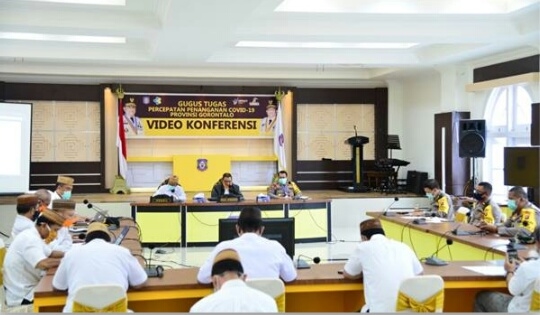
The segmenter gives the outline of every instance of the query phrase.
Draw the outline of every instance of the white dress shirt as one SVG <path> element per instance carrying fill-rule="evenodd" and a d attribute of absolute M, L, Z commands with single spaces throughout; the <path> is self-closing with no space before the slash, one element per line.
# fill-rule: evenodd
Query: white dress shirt
<path fill-rule="evenodd" d="M 220 290 L 209 295 L 200 300 L 191 307 L 190 312 L 204 313 L 217 312 L 248 312 L 252 313 L 269 312 L 278 312 L 277 305 L 274 299 L 269 295 L 261 291 L 248 287 L 244 281 L 239 278 L 234 280 L 229 280 L 222 284 Z"/>
<path fill-rule="evenodd" d="M 530 310 L 532 294 L 534 285 L 536 279 L 540 278 L 540 259 L 533 260 L 524 262 L 519 266 L 510 280 L 508 286 L 509 291 L 513 296 L 513 297 L 508 306 L 508 313 L 526 313 Z"/>
<path fill-rule="evenodd" d="M 34 300 L 34 288 L 39 282 L 44 272 L 36 267 L 39 262 L 49 257 L 52 251 L 44 242 L 36 228 L 32 228 L 19 233 L 8 249 L 6 254 L 3 267 L 5 292 L 6 302 L 8 306 L 20 306 L 23 299 L 30 301 Z"/>
<path fill-rule="evenodd" d="M 235 249 L 239 255 L 247 278 L 280 278 L 286 282 L 292 281 L 298 276 L 292 260 L 287 254 L 284 248 L 279 242 L 262 237 L 254 233 L 245 233 L 236 239 L 222 242 L 216 246 L 199 270 L 197 278 L 200 283 L 211 283 L 211 271 L 214 259 L 217 253 L 225 249 Z"/>
<path fill-rule="evenodd" d="M 172 196 L 174 201 L 179 202 L 185 202 L 186 200 L 186 195 L 183 188 L 182 187 L 178 185 L 174 187 L 174 191 L 170 190 L 168 185 L 163 185 L 158 188 L 158 190 L 152 195 L 154 196 L 159 195 L 163 195 Z"/>
<path fill-rule="evenodd" d="M 407 245 L 387 238 L 383 235 L 379 234 L 374 234 L 369 241 L 364 241 L 357 245 L 355 250 L 344 267 L 345 272 L 351 275 L 358 275 L 363 272 L 363 278 L 365 302 L 370 313 L 377 312 L 395 312 L 398 293 L 400 284 L 404 279 L 418 275 L 423 271 L 422 266 L 414 253 Z"/>
<path fill-rule="evenodd" d="M 74 292 L 80 287 L 86 285 L 105 284 L 117 284 L 122 286 L 126 291 L 130 285 L 135 286 L 143 284 L 147 278 L 146 272 L 137 259 L 132 255 L 128 249 L 117 245 L 106 242 L 101 239 L 95 239 L 81 246 L 74 246 L 70 251 L 66 253 L 59 266 L 54 276 L 52 284 L 54 288 L 61 290 L 68 290 L 68 297 L 63 312 L 71 312 L 73 303 Z"/>
<path fill-rule="evenodd" d="M 72 248 L 73 243 L 73 239 L 68 227 L 63 227 L 58 230 L 57 235 L 57 236 L 52 242 L 48 244 L 51 249 L 55 251 L 59 251 L 66 252 Z"/>
<path fill-rule="evenodd" d="M 35 223 L 30 219 L 25 216 L 18 214 L 17 215 L 15 219 L 11 234 L 12 238 L 14 239 L 18 234 L 27 229 L 35 227 Z"/>

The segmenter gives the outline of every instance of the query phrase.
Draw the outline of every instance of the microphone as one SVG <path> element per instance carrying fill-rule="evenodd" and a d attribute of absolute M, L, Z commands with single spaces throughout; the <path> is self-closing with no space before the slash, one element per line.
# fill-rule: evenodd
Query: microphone
<path fill-rule="evenodd" d="M 357 129 L 355 124 L 353 127 L 354 127 L 355 135 L 356 139 L 358 137 L 357 133 Z"/>
<path fill-rule="evenodd" d="M 155 277 L 162 278 L 164 269 L 161 265 L 153 266 L 151 263 L 152 255 L 154 247 L 155 246 L 151 245 L 149 247 L 150 252 L 148 262 L 145 271 L 148 277 Z"/>
<path fill-rule="evenodd" d="M 79 235 L 77 236 L 79 240 L 85 240 L 86 236 L 86 234 L 84 233 L 79 233 L 81 234 L 77 234 Z"/>
<path fill-rule="evenodd" d="M 451 239 L 446 239 L 446 244 L 442 247 L 438 248 L 430 257 L 425 258 L 425 263 L 426 265 L 437 266 L 444 266 L 449 264 L 445 261 L 435 256 L 444 248 L 453 244 L 453 240 Z"/>
<path fill-rule="evenodd" d="M 109 226 L 111 230 L 117 229 L 120 225 L 119 218 L 111 217 L 106 213 L 108 212 L 104 210 L 96 206 L 95 206 L 86 199 L 85 198 L 82 202 L 88 206 L 86 207 L 95 211 L 103 217 L 105 221 L 103 222 L 108 225 L 110 225 Z"/>
<path fill-rule="evenodd" d="M 297 259 L 296 264 L 296 268 L 299 269 L 309 269 L 311 268 L 309 264 L 304 260 L 301 259 L 301 257 L 305 257 L 306 258 L 310 261 L 312 261 L 316 264 L 319 264 L 321 260 L 320 257 L 314 257 L 314 258 L 304 255 L 300 254 Z"/>
<path fill-rule="evenodd" d="M 387 207 L 385 209 L 382 214 L 382 216 L 391 216 L 395 215 L 393 213 L 389 213 L 389 209 L 390 210 L 392 205 L 396 203 L 396 202 L 400 200 L 399 199 L 398 197 L 394 197 L 394 199 L 391 204 Z"/>

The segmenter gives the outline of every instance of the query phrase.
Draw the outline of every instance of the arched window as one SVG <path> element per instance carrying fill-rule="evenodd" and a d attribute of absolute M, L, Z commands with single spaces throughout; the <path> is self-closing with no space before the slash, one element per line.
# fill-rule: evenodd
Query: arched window
<path fill-rule="evenodd" d="M 507 192 L 510 187 L 504 186 L 504 147 L 515 146 L 530 146 L 531 109 L 531 97 L 529 93 L 523 86 L 516 85 L 494 89 L 489 98 L 484 117 L 486 120 L 486 156 L 483 162 L 483 166 L 482 179 L 489 182 L 493 185 L 493 197 L 498 201 L 502 201 L 506 200 Z"/>

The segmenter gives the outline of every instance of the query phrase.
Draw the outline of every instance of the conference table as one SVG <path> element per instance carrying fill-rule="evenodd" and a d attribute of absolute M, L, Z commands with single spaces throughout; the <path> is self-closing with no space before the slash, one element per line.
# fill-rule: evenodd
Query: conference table
<path fill-rule="evenodd" d="M 294 200 L 290 199 L 273 199 L 267 202 L 259 202 L 255 200 L 235 202 L 228 202 L 220 203 L 216 202 L 156 203 L 131 203 L 131 216 L 141 227 L 143 244 L 160 246 L 164 244 L 184 247 L 193 246 L 212 246 L 218 243 L 219 220 L 238 216 L 243 207 L 257 207 L 261 209 L 263 218 L 295 218 L 295 242 L 322 242 L 330 240 L 332 235 L 331 222 L 331 200 L 323 199 Z"/>

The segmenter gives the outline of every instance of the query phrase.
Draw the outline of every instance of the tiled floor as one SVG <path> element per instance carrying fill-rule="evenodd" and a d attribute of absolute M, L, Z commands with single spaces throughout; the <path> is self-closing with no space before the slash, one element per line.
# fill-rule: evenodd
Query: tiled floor
<path fill-rule="evenodd" d="M 359 239 L 359 232 L 355 230 L 346 230 L 342 229 L 334 232 L 334 238 L 333 242 L 305 243 L 298 243 L 295 247 L 295 259 L 302 255 L 301 259 L 308 261 L 310 258 L 319 257 L 323 263 L 329 260 L 336 260 L 346 259 L 352 252 Z M 162 247 L 152 249 L 151 264 L 159 264 L 167 268 L 199 267 L 203 264 L 213 247 L 189 247 L 185 248 L 173 247 Z M 150 250 L 144 247 L 144 255 L 148 261 L 150 257 Z M 155 253 L 160 249 L 166 253 L 161 254 Z"/>

